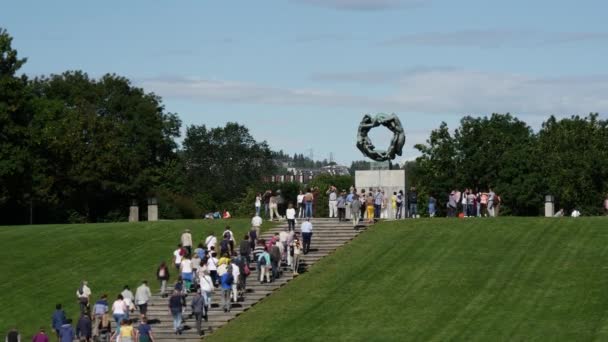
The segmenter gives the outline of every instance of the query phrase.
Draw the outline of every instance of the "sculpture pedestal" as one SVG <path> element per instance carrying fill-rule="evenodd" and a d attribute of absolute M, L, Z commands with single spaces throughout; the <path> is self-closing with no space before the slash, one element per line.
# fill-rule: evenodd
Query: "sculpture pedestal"
<path fill-rule="evenodd" d="M 367 170 L 363 171 L 355 171 L 355 183 L 358 193 L 360 193 L 361 189 L 365 189 L 367 194 L 372 190 L 372 192 L 379 188 L 385 191 L 386 196 L 390 196 L 395 192 L 403 191 L 405 195 L 406 189 L 406 183 L 405 170 Z"/>

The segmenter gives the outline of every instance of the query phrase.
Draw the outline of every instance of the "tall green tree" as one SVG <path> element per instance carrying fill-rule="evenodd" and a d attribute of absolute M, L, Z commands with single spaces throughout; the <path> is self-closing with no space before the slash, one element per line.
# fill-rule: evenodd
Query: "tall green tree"
<path fill-rule="evenodd" d="M 200 206 L 206 210 L 219 210 L 233 208 L 235 204 L 234 200 L 242 196 L 248 186 L 259 183 L 265 175 L 272 174 L 276 168 L 271 150 L 265 141 L 261 142 L 256 141 L 245 126 L 234 123 L 227 123 L 224 127 L 208 128 L 204 125 L 200 126 L 193 125 L 188 127 L 183 145 L 183 154 L 186 171 L 187 186 L 185 192 L 195 198 Z"/>
<path fill-rule="evenodd" d="M 31 203 L 32 171 L 31 155 L 28 145 L 29 137 L 28 126 L 31 119 L 30 102 L 27 86 L 28 79 L 24 76 L 18 76 L 17 73 L 27 60 L 18 56 L 18 52 L 12 46 L 12 38 L 5 29 L 0 28 L 0 215 L 10 222 L 15 222 L 15 216 L 25 219 L 26 212 L 24 208 Z"/>
<path fill-rule="evenodd" d="M 596 214 L 600 213 L 602 202 L 608 194 L 608 120 L 601 120 L 596 112 L 585 117 L 574 116 L 559 120 L 552 116 L 544 123 L 539 133 L 540 166 L 542 170 L 542 177 L 546 184 L 547 192 L 555 197 L 559 206 L 569 211 L 577 209 L 586 214 Z"/>

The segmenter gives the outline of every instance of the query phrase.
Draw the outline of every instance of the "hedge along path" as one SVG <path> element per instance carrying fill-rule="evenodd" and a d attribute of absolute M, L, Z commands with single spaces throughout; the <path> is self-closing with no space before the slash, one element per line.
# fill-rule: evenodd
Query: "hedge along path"
<path fill-rule="evenodd" d="M 205 336 L 209 336 L 222 327 L 228 324 L 240 315 L 251 308 L 294 279 L 292 268 L 285 265 L 282 266 L 283 274 L 280 278 L 270 283 L 260 284 L 255 262 L 250 265 L 252 272 L 247 281 L 247 292 L 243 301 L 233 304 L 230 312 L 224 313 L 220 306 L 221 300 L 221 293 L 217 289 L 213 294 L 212 301 L 213 305 L 208 315 L 208 322 L 202 323 Z M 310 252 L 301 256 L 300 267 L 300 273 L 304 272 L 318 261 L 330 254 L 353 239 L 366 229 L 367 225 L 360 225 L 356 231 L 350 221 L 344 222 L 339 222 L 335 219 L 313 219 L 313 234 Z M 157 324 L 152 325 L 155 341 L 196 341 L 201 340 L 196 331 L 194 319 L 189 317 L 191 311 L 189 306 L 191 297 L 187 298 L 188 306 L 184 314 L 184 323 L 185 329 L 181 335 L 175 335 L 172 324 L 172 318 L 168 308 L 168 298 L 161 298 L 156 292 L 149 303 L 147 318 Z M 270 239 L 274 234 L 288 228 L 286 224 L 282 224 L 261 234 L 261 238 Z M 300 232 L 299 223 L 296 231 Z"/>

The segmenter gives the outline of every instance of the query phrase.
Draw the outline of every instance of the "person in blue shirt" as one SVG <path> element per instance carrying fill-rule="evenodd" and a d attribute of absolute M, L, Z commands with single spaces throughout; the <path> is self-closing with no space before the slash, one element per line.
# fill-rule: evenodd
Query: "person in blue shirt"
<path fill-rule="evenodd" d="M 66 320 L 66 315 L 63 309 L 61 304 L 57 304 L 56 309 L 52 316 L 52 327 L 59 339 L 61 327 Z"/>
<path fill-rule="evenodd" d="M 231 308 L 231 295 L 232 285 L 234 281 L 232 270 L 232 266 L 228 260 L 227 270 L 221 277 L 222 302 L 222 307 L 223 305 L 224 312 L 230 312 Z"/>
<path fill-rule="evenodd" d="M 59 334 L 60 340 L 60 342 L 72 342 L 75 338 L 75 334 L 74 330 L 72 326 L 72 319 L 68 319 L 64 322 L 65 323 L 61 325 Z"/>

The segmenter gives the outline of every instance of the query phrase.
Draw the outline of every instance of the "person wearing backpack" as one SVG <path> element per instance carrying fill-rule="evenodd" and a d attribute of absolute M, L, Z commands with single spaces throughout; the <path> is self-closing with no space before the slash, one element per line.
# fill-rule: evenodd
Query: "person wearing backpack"
<path fill-rule="evenodd" d="M 260 283 L 264 283 L 264 277 L 266 277 L 268 283 L 270 283 L 270 272 L 269 268 L 271 263 L 269 253 L 265 250 L 264 250 L 258 259 L 258 266 L 260 270 Z"/>
<path fill-rule="evenodd" d="M 228 263 L 226 272 L 223 273 L 221 277 L 222 304 L 223 309 L 225 313 L 230 312 L 231 308 L 231 292 L 234 281 L 232 265 Z"/>

